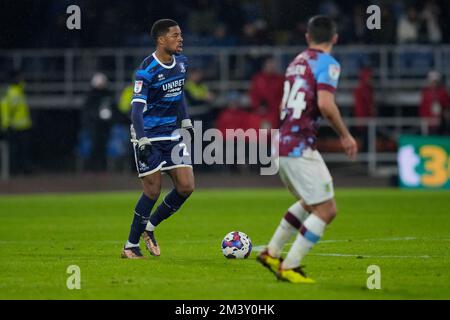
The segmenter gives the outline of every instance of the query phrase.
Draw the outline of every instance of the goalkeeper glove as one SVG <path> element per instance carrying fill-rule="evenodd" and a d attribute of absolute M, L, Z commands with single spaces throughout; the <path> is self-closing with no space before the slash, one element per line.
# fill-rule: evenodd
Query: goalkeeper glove
<path fill-rule="evenodd" d="M 144 137 L 138 140 L 138 157 L 139 161 L 146 163 L 151 153 L 151 143 L 149 138 L 145 137 Z"/>
<path fill-rule="evenodd" d="M 193 128 L 192 123 L 190 119 L 185 119 L 181 121 L 181 128 L 188 131 L 191 141 L 193 141 L 194 137 L 194 133 L 195 133 Z"/>

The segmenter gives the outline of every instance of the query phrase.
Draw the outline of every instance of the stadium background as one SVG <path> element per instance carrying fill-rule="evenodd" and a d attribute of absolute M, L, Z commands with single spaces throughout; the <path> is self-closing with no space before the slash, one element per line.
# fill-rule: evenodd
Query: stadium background
<path fill-rule="evenodd" d="M 23 163 L 23 158 L 12 159 L 7 169 L 5 158 L 16 142 L 5 129 L 0 136 L 1 175 L 0 186 L 0 299 L 433 299 L 449 299 L 449 190 L 399 190 L 397 161 L 400 137 L 407 145 L 422 144 L 440 156 L 425 154 L 424 158 L 439 159 L 439 165 L 422 172 L 433 189 L 448 187 L 449 122 L 444 112 L 433 112 L 436 101 L 422 98 L 431 92 L 429 79 L 441 74 L 440 92 L 450 89 L 450 7 L 449 1 L 421 1 L 251 0 L 127 1 L 6 0 L 0 3 L 0 99 L 8 88 L 13 70 L 19 69 L 24 73 L 26 99 L 31 111 L 32 126 L 25 156 L 32 163 L 27 171 L 12 172 L 12 166 Z M 118 258 L 128 231 L 133 206 L 141 190 L 128 150 L 128 101 L 125 89 L 131 85 L 131 75 L 143 58 L 154 50 L 148 33 L 152 22 L 161 18 L 173 18 L 179 22 L 184 33 L 184 50 L 191 63 L 190 73 L 202 74 L 201 84 L 191 82 L 193 95 L 199 90 L 202 99 L 190 99 L 190 111 L 195 121 L 201 119 L 210 126 L 243 126 L 233 121 L 245 114 L 254 128 L 274 126 L 275 119 L 267 114 L 268 104 L 254 98 L 271 90 L 251 90 L 258 74 L 271 84 L 276 84 L 277 74 L 259 74 L 262 65 L 270 58 L 272 68 L 282 73 L 288 62 L 305 47 L 304 34 L 308 17 L 320 13 L 332 15 L 339 24 L 340 42 L 334 53 L 343 66 L 337 100 L 345 120 L 362 149 L 356 164 L 347 161 L 332 130 L 326 125 L 321 129 L 320 148 L 335 180 L 339 215 L 322 240 L 306 259 L 308 275 L 317 280 L 317 285 L 307 289 L 280 282 L 254 262 L 257 249 L 267 243 L 282 214 L 294 200 L 282 186 L 278 176 L 260 176 L 257 166 L 196 166 L 196 191 L 180 212 L 158 230 L 158 237 L 163 253 L 159 260 L 123 261 Z M 99 101 L 93 93 L 92 84 L 104 81 L 107 77 L 107 100 L 113 116 L 107 118 L 107 126 L 97 126 L 99 136 L 118 143 L 109 145 L 105 153 L 93 158 L 106 160 L 89 163 L 89 141 L 85 129 L 88 106 L 98 107 Z M 223 258 L 219 246 L 222 237 L 234 228 L 246 232 L 252 239 L 255 250 L 249 260 L 232 262 Z M 381 7 L 381 30 L 366 29 L 366 7 L 375 3 Z M 368 265 L 381 266 L 382 290 L 369 290 L 366 286 Z M 68 30 L 66 8 L 73 3 L 81 7 L 81 30 Z M 81 290 L 68 290 L 66 270 L 71 264 L 81 267 Z M 163 179 L 165 191 L 170 187 L 170 179 Z M 405 149 L 408 163 L 411 158 L 411 149 Z M 445 111 L 445 97 L 439 110 Z M 366 81 L 373 74 L 373 83 Z"/>
<path fill-rule="evenodd" d="M 337 98 L 341 111 L 357 138 L 363 153 L 356 164 L 346 163 L 330 128 L 323 128 L 321 148 L 337 177 L 344 176 L 343 183 L 348 185 L 348 176 L 354 176 L 356 185 L 364 181 L 376 185 L 396 185 L 398 171 L 396 164 L 397 139 L 403 134 L 423 135 L 448 132 L 444 125 L 439 129 L 439 115 L 431 119 L 420 115 L 421 91 L 427 84 L 427 74 L 434 69 L 441 73 L 443 84 L 449 87 L 450 33 L 447 21 L 450 10 L 446 1 L 345 1 L 304 1 L 300 4 L 296 1 L 184 1 L 164 3 L 150 1 L 143 5 L 138 2 L 102 1 L 24 1 L 17 2 L 7 1 L 2 4 L 1 16 L 0 87 L 7 88 L 9 72 L 14 69 L 23 70 L 26 86 L 26 97 L 29 104 L 33 123 L 29 155 L 32 162 L 29 170 L 32 175 L 24 177 L 22 173 L 8 175 L 2 170 L 4 179 L 12 178 L 6 186 L 2 182 L 2 191 L 11 191 L 18 186 L 13 181 L 31 181 L 33 176 L 60 173 L 70 173 L 109 172 L 105 185 L 125 179 L 132 185 L 133 165 L 123 166 L 123 162 L 130 163 L 129 154 L 124 155 L 123 146 L 116 148 L 109 146 L 105 156 L 105 165 L 92 170 L 84 163 L 88 154 L 89 140 L 83 135 L 82 110 L 86 108 L 93 75 L 99 71 L 107 76 L 111 100 L 109 104 L 118 117 L 112 117 L 108 130 L 117 123 L 123 126 L 109 137 L 120 135 L 128 123 L 126 107 L 119 107 L 122 91 L 130 85 L 133 69 L 154 49 L 149 34 L 150 23 L 161 17 L 172 17 L 183 27 L 185 52 L 190 57 L 190 67 L 199 74 L 212 96 L 190 103 L 193 119 L 206 121 L 207 127 L 228 126 L 230 122 L 217 122 L 221 112 L 236 105 L 258 117 L 253 127 L 267 127 L 264 116 L 265 101 L 253 102 L 252 80 L 269 57 L 273 57 L 275 73 L 282 73 L 289 61 L 305 46 L 304 33 L 308 17 L 317 13 L 329 14 L 338 21 L 340 38 L 335 54 L 343 69 Z M 370 30 L 365 26 L 368 15 L 365 11 L 371 3 L 381 7 L 381 30 Z M 81 7 L 81 30 L 68 30 L 66 9 L 71 3 Z M 355 89 L 362 86 L 361 93 L 373 95 L 374 104 L 361 111 L 356 110 Z M 253 176 L 256 171 L 248 168 L 209 168 L 197 166 L 197 172 L 211 171 Z M 368 68 L 373 76 L 372 87 L 368 89 L 360 80 Z M 405 23 L 412 9 L 417 17 L 412 23 Z M 108 178 L 124 172 L 126 177 L 118 179 Z"/>

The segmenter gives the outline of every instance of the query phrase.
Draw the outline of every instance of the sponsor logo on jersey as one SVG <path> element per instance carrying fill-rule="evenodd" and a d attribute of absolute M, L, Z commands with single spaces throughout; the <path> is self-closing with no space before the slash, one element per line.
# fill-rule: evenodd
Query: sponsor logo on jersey
<path fill-rule="evenodd" d="M 184 63 L 180 63 L 180 70 L 183 74 L 184 73 L 186 72 L 185 65 Z"/>
<path fill-rule="evenodd" d="M 332 80 L 338 80 L 340 75 L 340 67 L 337 65 L 335 65 L 331 64 L 333 65 L 329 65 L 329 75 Z"/>
<path fill-rule="evenodd" d="M 176 80 L 169 83 L 163 84 L 163 90 L 166 91 L 171 92 L 180 91 L 184 85 L 185 81 L 185 79 L 179 79 L 181 80 Z"/>
<path fill-rule="evenodd" d="M 139 94 L 142 90 L 143 85 L 143 81 L 139 80 L 137 80 L 136 82 L 135 80 L 134 93 Z"/>
<path fill-rule="evenodd" d="M 165 78 L 163 74 L 158 74 L 157 78 L 158 76 L 158 81 L 164 80 Z"/>

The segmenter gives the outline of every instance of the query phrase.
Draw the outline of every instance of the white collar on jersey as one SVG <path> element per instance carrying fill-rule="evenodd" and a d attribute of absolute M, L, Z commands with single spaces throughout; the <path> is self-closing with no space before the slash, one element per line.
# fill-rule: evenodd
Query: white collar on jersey
<path fill-rule="evenodd" d="M 173 61 L 172 65 L 168 66 L 160 61 L 157 57 L 156 54 L 156 53 L 155 51 L 152 55 L 157 62 L 163 67 L 166 69 L 172 69 L 176 64 L 176 56 L 174 55 L 172 55 L 173 59 Z"/>

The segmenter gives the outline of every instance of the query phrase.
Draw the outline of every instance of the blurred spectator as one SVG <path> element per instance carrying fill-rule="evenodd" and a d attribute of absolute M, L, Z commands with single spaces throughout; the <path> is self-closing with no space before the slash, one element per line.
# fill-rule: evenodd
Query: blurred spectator
<path fill-rule="evenodd" d="M 397 27 L 397 39 L 398 43 L 402 44 L 413 43 L 417 43 L 419 39 L 419 29 L 420 25 L 417 12 L 414 6 L 410 6 L 407 10 L 405 14 L 401 17 Z"/>
<path fill-rule="evenodd" d="M 209 45 L 214 46 L 221 47 L 225 46 L 230 47 L 235 45 L 236 41 L 234 37 L 229 35 L 228 32 L 227 26 L 224 24 L 219 24 L 215 26 L 212 36 L 209 41 Z"/>
<path fill-rule="evenodd" d="M 357 87 L 354 91 L 354 117 L 358 118 L 362 118 L 375 117 L 376 113 L 374 103 L 373 75 L 373 72 L 371 68 L 362 68 L 359 73 L 359 82 Z"/>
<path fill-rule="evenodd" d="M 350 33 L 353 37 L 349 40 L 354 43 L 363 44 L 368 42 L 368 37 L 370 33 L 366 25 L 366 7 L 362 5 L 358 5 L 353 8 L 353 14 L 351 24 Z"/>
<path fill-rule="evenodd" d="M 353 116 L 358 119 L 370 118 L 376 116 L 374 101 L 373 76 L 373 71 L 369 68 L 364 68 L 360 70 L 359 77 L 359 82 L 357 88 L 353 91 L 354 105 Z M 368 134 L 366 126 L 359 126 L 355 128 L 358 132 L 358 135 L 362 138 L 363 142 L 363 151 L 367 151 L 368 147 Z"/>
<path fill-rule="evenodd" d="M 378 44 L 393 44 L 396 42 L 397 22 L 393 12 L 391 6 L 385 5 L 381 5 L 381 22 L 382 30 L 373 30 L 371 31 L 374 42 Z"/>
<path fill-rule="evenodd" d="M 11 73 L 9 79 L 9 85 L 6 90 L 4 97 L 0 97 L 0 106 L 1 130 L 3 134 L 9 142 L 10 154 L 10 166 L 11 174 L 30 174 L 32 170 L 31 133 L 32 122 L 29 109 L 24 90 L 25 84 L 22 72 L 19 69 Z"/>
<path fill-rule="evenodd" d="M 209 0 L 198 0 L 194 2 L 193 11 L 190 12 L 188 20 L 188 31 L 192 32 L 202 36 L 207 35 L 210 33 L 211 26 L 215 25 L 216 21 L 216 13 L 214 9 L 210 5 Z"/>
<path fill-rule="evenodd" d="M 425 42 L 430 43 L 436 44 L 437 43 L 441 43 L 442 39 L 442 33 L 439 20 L 440 13 L 440 9 L 434 0 L 430 0 L 426 2 L 426 3 L 421 13 L 421 19 L 423 19 L 424 26 L 425 32 Z"/>
<path fill-rule="evenodd" d="M 306 1 L 300 5 L 295 0 L 285 0 L 274 5 L 275 1 L 253 1 L 223 0 L 219 1 L 201 0 L 160 2 L 148 1 L 143 3 L 137 0 L 117 1 L 106 6 L 103 0 L 94 1 L 84 0 L 76 1 L 82 9 L 82 29 L 93 32 L 79 32 L 69 31 L 65 26 L 67 17 L 66 7 L 73 2 L 69 0 L 49 0 L 36 5 L 25 6 L 19 1 L 3 1 L 0 19 L 8 28 L 0 28 L 0 47 L 10 48 L 25 47 L 86 47 L 151 45 L 148 39 L 148 26 L 141 21 L 154 21 L 167 14 L 179 21 L 185 30 L 185 40 L 195 39 L 194 45 L 208 45 L 202 40 L 214 37 L 216 25 L 221 24 L 225 26 L 229 35 L 242 45 L 260 45 L 273 44 L 272 34 L 288 33 L 278 43 L 291 39 L 288 43 L 303 44 L 303 31 L 299 38 L 295 38 L 295 24 L 306 22 L 308 16 L 318 13 L 329 15 L 338 22 L 342 43 L 361 42 L 366 15 L 364 11 L 361 20 L 359 7 L 367 8 L 370 1 L 349 0 L 344 2 L 335 0 L 313 1 Z M 450 33 L 447 25 L 439 23 L 450 19 L 449 1 L 439 0 L 420 1 L 388 0 L 378 0 L 374 3 L 381 6 L 382 22 L 382 30 L 369 32 L 370 37 L 377 37 L 377 43 L 395 43 L 391 33 L 402 15 L 399 25 L 399 43 L 412 43 L 422 40 L 433 43 L 450 42 Z M 418 13 L 412 6 L 403 17 L 404 5 L 416 2 L 415 9 L 424 8 Z M 37 21 L 43 19 L 30 19 L 30 17 L 41 17 L 48 23 L 43 26 Z"/>
<path fill-rule="evenodd" d="M 242 28 L 242 35 L 239 44 L 243 46 L 266 45 L 270 45 L 271 43 L 268 32 L 267 25 L 266 21 L 261 19 L 254 22 L 244 24 Z"/>
<path fill-rule="evenodd" d="M 440 126 L 438 130 L 438 134 L 442 136 L 442 135 L 446 136 L 450 136 L 450 108 L 447 108 L 443 110 L 440 123 Z"/>
<path fill-rule="evenodd" d="M 428 75 L 428 83 L 426 87 L 422 89 L 421 99 L 421 103 L 419 109 L 419 116 L 422 118 L 431 118 L 436 119 L 440 121 L 444 115 L 445 117 L 450 107 L 450 98 L 448 93 L 444 85 L 441 81 L 441 76 L 439 72 L 435 71 L 430 71 Z M 430 133 L 437 133 L 438 126 L 431 125 L 429 128 Z"/>
<path fill-rule="evenodd" d="M 191 69 L 188 73 L 188 78 L 185 85 L 185 93 L 186 101 L 188 105 L 188 109 L 192 120 L 202 121 L 203 126 L 204 130 L 210 128 L 213 114 L 212 113 L 212 104 L 214 100 L 215 96 L 209 89 L 203 80 L 203 74 L 202 70 L 198 69 Z"/>
<path fill-rule="evenodd" d="M 91 90 L 88 94 L 85 101 L 81 116 L 82 130 L 80 134 L 80 139 L 89 139 L 90 143 L 90 150 L 86 150 L 86 154 L 80 156 L 86 157 L 86 169 L 94 171 L 105 171 L 107 162 L 106 148 L 113 119 L 113 98 L 111 93 L 108 89 L 108 78 L 102 73 L 95 73 L 91 80 Z M 79 141 L 81 146 L 87 141 Z"/>
<path fill-rule="evenodd" d="M 279 113 L 280 115 L 279 107 L 282 96 L 283 85 L 284 81 L 284 76 L 280 74 L 277 70 L 275 59 L 272 57 L 268 57 L 263 62 L 261 70 L 252 77 L 249 94 L 251 99 L 251 104 L 252 112 L 265 119 L 266 123 L 264 126 L 266 129 L 271 128 L 278 128 L 279 124 Z"/>
<path fill-rule="evenodd" d="M 221 131 L 224 137 L 226 133 L 226 129 L 236 129 L 242 127 L 242 120 L 246 113 L 240 104 L 240 97 L 239 93 L 234 91 L 230 91 L 227 95 L 226 100 L 229 104 L 220 112 L 215 121 L 215 127 Z"/>
<path fill-rule="evenodd" d="M 243 7 L 245 4 L 240 0 L 222 0 L 217 2 L 216 6 L 217 4 L 216 10 L 219 21 L 221 21 L 221 24 L 226 25 L 228 29 L 232 36 L 238 35 L 240 31 L 240 24 L 247 20 L 245 14 Z"/>
<path fill-rule="evenodd" d="M 290 33 L 288 41 L 289 46 L 290 45 L 306 45 L 306 43 L 305 34 L 307 29 L 307 25 L 305 21 L 299 21 L 301 22 L 297 22 L 294 31 Z"/>
<path fill-rule="evenodd" d="M 130 118 L 131 104 L 134 86 L 129 83 L 122 91 L 117 106 L 117 110 L 113 112 L 112 123 L 106 149 L 108 167 L 108 171 L 127 171 L 133 168 L 135 164 L 131 160 L 133 157 L 133 149 L 130 143 L 130 126 L 131 122 Z"/>
<path fill-rule="evenodd" d="M 228 103 L 226 108 L 220 112 L 215 122 L 215 127 L 221 131 L 224 137 L 226 133 L 226 129 L 234 129 L 232 130 L 240 129 L 244 130 L 253 129 L 258 130 L 261 126 L 261 117 L 248 111 L 243 102 L 243 96 L 236 91 L 232 91 L 228 93 L 226 99 Z"/>
<path fill-rule="evenodd" d="M 319 13 L 325 15 L 332 17 L 334 19 L 335 19 L 340 16 L 340 11 L 339 7 L 335 1 L 331 0 L 324 0 L 326 1 L 322 1 L 319 6 Z"/>
<path fill-rule="evenodd" d="M 130 122 L 130 114 L 129 116 L 131 109 L 131 102 L 133 95 L 133 88 L 134 88 L 133 84 L 128 84 L 122 91 L 120 95 L 118 106 L 118 111 L 119 109 L 120 114 L 126 117 L 128 125 Z"/>
<path fill-rule="evenodd" d="M 235 130 L 242 129 L 243 131 L 239 131 L 236 133 L 237 141 L 244 141 L 247 149 L 250 144 L 258 143 L 256 134 L 253 140 L 251 135 L 246 138 L 244 133 L 249 129 L 258 130 L 261 126 L 261 117 L 255 114 L 246 111 L 243 102 L 243 96 L 235 91 L 231 91 L 227 96 L 228 105 L 224 110 L 220 112 L 216 120 L 215 127 L 220 130 L 224 138 L 224 143 L 232 136 L 227 136 L 226 133 L 227 129 Z M 250 169 L 248 165 L 235 165 L 237 164 L 231 166 L 232 170 L 237 171 L 242 173 Z M 237 156 L 237 144 L 234 144 L 235 148 L 234 153 L 235 161 Z M 240 132 L 244 134 L 241 135 L 237 134 Z M 249 156 L 248 151 L 245 156 Z M 248 159 L 246 159 L 246 163 L 248 163 Z"/>

